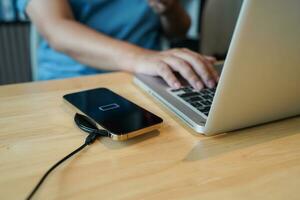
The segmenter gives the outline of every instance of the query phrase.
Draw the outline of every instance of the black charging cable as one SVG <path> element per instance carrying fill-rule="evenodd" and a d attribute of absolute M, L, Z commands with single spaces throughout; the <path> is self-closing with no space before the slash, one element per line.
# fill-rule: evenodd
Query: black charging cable
<path fill-rule="evenodd" d="M 51 167 L 43 176 L 38 183 L 31 192 L 26 199 L 27 200 L 33 199 L 32 198 L 36 192 L 40 187 L 47 177 L 55 168 L 68 159 L 83 149 L 88 145 L 92 144 L 97 138 L 102 137 L 107 137 L 110 135 L 108 131 L 102 129 L 98 129 L 95 123 L 93 122 L 87 117 L 83 115 L 76 113 L 74 119 L 75 122 L 78 127 L 89 134 L 86 138 L 84 144 L 83 144 L 78 148 L 63 158 Z"/>

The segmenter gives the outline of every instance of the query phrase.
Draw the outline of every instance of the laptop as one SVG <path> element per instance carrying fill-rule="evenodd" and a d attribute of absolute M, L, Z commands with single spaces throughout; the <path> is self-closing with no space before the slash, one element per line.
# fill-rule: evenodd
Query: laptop
<path fill-rule="evenodd" d="M 214 89 L 210 89 L 206 88 L 199 92 L 195 91 L 191 86 L 187 85 L 179 89 L 171 89 L 161 78 L 144 75 L 136 75 L 134 81 L 138 86 L 154 97 L 163 104 L 196 132 L 207 135 L 213 135 L 252 126 L 298 115 L 300 114 L 300 27 L 299 23 L 300 15 L 300 1 L 294 0 L 266 0 L 262 1 L 252 0 L 245 0 L 243 3 L 226 59 L 224 63 L 218 86 Z"/>

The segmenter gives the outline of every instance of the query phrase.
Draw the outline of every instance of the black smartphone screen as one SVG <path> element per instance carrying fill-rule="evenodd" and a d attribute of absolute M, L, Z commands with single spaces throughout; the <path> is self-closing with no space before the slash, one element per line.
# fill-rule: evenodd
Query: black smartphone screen
<path fill-rule="evenodd" d="M 70 94 L 64 95 L 63 98 L 79 109 L 79 110 L 92 119 L 104 128 L 113 133 L 117 135 L 125 134 L 145 128 L 161 123 L 163 120 L 159 117 L 124 98 L 115 93 L 108 89 L 104 88 L 95 88 L 97 89 L 88 90 Z"/>

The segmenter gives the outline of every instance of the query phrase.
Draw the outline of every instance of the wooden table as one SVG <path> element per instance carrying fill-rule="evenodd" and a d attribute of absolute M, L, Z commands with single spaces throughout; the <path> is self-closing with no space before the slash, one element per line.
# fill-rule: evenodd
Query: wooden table
<path fill-rule="evenodd" d="M 62 165 L 49 176 L 36 195 L 36 199 L 102 199 L 106 200 L 123 199 L 151 199 L 155 200 L 166 199 L 271 199 L 300 199 L 300 118 L 294 118 L 253 128 L 212 137 L 199 136 L 195 134 L 171 113 L 135 86 L 132 82 L 132 76 L 125 73 L 115 73 L 110 74 L 63 80 L 3 86 L 0 87 L 0 200 L 24 199 L 43 174 L 50 166 L 83 143 L 86 134 L 78 129 L 73 122 L 74 111 L 62 101 L 63 94 L 85 89 L 99 87 L 107 87 L 162 117 L 165 121 L 163 127 L 158 131 L 123 142 L 113 141 L 107 138 L 101 139 Z"/>

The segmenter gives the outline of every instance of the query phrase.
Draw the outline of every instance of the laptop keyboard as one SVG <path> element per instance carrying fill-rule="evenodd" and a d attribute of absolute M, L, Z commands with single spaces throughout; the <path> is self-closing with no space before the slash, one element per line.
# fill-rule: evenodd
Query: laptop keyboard
<path fill-rule="evenodd" d="M 215 92 L 216 88 L 212 89 L 206 88 L 202 90 L 199 92 L 194 90 L 191 86 L 187 86 L 179 89 L 169 89 L 169 92 L 178 99 L 179 99 L 195 111 L 199 113 L 199 112 L 203 114 L 207 117 L 209 113 L 213 99 Z"/>

